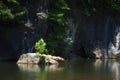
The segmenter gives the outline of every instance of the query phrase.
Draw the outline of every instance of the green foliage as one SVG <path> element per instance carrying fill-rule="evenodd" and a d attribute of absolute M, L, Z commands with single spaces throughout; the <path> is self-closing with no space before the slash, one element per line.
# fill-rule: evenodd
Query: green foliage
<path fill-rule="evenodd" d="M 80 6 L 82 13 L 88 16 L 96 14 L 108 14 L 115 11 L 120 11 L 120 0 L 79 0 L 78 3 Z"/>
<path fill-rule="evenodd" d="M 46 44 L 42 38 L 37 42 L 36 42 L 35 47 L 36 53 L 37 51 L 38 55 L 45 53 L 47 53 Z"/>
<path fill-rule="evenodd" d="M 70 9 L 67 4 L 66 1 L 67 0 L 50 0 L 49 5 L 50 3 L 49 7 L 48 18 L 47 17 L 48 23 L 48 29 L 46 37 L 47 47 L 49 51 L 49 52 L 53 54 L 54 53 L 61 53 L 65 52 L 67 45 L 69 45 L 65 42 L 66 36 L 67 38 L 66 31 L 69 27 L 70 26 L 66 18 L 66 16 L 68 12 Z"/>
<path fill-rule="evenodd" d="M 73 39 L 69 37 L 64 40 L 70 45 L 73 43 Z"/>
<path fill-rule="evenodd" d="M 12 2 L 18 4 L 20 4 L 16 1 L 18 0 L 8 0 L 8 2 Z"/>
<path fill-rule="evenodd" d="M 111 0 L 110 4 L 111 4 L 112 9 L 116 10 L 120 10 L 120 0 Z"/>
<path fill-rule="evenodd" d="M 0 19 L 2 22 L 6 22 L 7 21 L 8 22 L 12 20 L 17 19 L 18 19 L 19 16 L 21 16 L 26 13 L 26 9 L 19 4 L 18 0 L 0 0 Z M 17 20 L 15 20 L 15 21 L 16 21 Z"/>

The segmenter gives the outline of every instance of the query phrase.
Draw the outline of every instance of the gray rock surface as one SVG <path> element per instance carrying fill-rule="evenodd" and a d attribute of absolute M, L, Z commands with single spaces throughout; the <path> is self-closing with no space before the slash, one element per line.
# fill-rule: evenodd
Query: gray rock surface
<path fill-rule="evenodd" d="M 48 59 L 50 60 L 46 60 L 46 64 L 59 64 L 56 60 L 52 59 Z"/>
<path fill-rule="evenodd" d="M 22 64 L 30 64 L 28 63 L 33 64 L 38 64 L 40 60 L 40 58 L 35 55 L 37 54 L 33 53 L 29 53 L 25 54 L 22 54 L 17 62 L 17 63 Z"/>
<path fill-rule="evenodd" d="M 37 54 L 35 53 L 29 53 L 25 54 L 22 54 L 17 62 L 19 64 L 60 64 L 57 62 L 62 61 L 64 61 L 64 58 L 58 56 L 54 56 L 42 54 L 43 55 L 37 56 Z"/>

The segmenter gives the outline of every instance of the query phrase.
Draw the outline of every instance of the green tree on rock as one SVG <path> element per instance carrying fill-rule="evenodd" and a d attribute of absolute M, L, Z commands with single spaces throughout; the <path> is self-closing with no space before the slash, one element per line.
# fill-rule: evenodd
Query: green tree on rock
<path fill-rule="evenodd" d="M 43 38 L 41 38 L 37 43 L 36 41 L 35 47 L 36 53 L 39 55 L 45 53 L 47 53 L 46 43 L 45 43 Z"/>

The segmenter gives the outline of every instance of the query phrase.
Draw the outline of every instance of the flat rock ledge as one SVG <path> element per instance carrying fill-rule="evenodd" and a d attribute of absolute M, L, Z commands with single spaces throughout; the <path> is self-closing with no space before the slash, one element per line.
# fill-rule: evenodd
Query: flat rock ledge
<path fill-rule="evenodd" d="M 22 54 L 17 62 L 17 64 L 59 64 L 60 61 L 64 61 L 64 58 L 58 56 L 54 56 L 50 55 L 42 54 L 39 56 L 35 53 L 25 53 L 27 54 Z"/>

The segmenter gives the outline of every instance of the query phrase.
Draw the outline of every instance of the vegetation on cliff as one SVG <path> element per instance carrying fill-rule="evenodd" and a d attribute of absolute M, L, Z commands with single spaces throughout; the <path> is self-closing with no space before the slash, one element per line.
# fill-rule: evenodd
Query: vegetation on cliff
<path fill-rule="evenodd" d="M 19 20 L 20 23 L 20 20 L 21 16 L 25 14 L 26 13 L 26 9 L 20 5 L 19 1 L 17 0 L 0 0 L 0 23 L 2 24 L 6 24 L 10 23 L 14 24 L 15 23 Z M 21 18 L 21 20 L 22 20 L 22 19 Z"/>
<path fill-rule="evenodd" d="M 88 16 L 97 14 L 101 15 L 106 14 L 110 14 L 114 12 L 119 12 L 120 10 L 120 0 L 79 0 L 75 1 L 77 2 L 78 5 L 79 3 L 82 13 Z"/>
<path fill-rule="evenodd" d="M 56 0 L 51 0 L 50 2 L 49 0 L 48 15 L 48 19 L 47 17 L 48 25 L 48 30 L 46 35 L 45 38 L 47 45 L 48 51 L 53 54 L 54 53 L 61 53 L 65 52 L 67 47 L 68 43 L 64 41 L 67 39 L 66 31 L 69 27 L 70 26 L 67 20 L 66 15 L 67 13 L 70 9 L 67 4 L 65 0 L 58 0 L 54 1 Z"/>
<path fill-rule="evenodd" d="M 120 10 L 120 0 L 49 0 L 48 3 L 48 15 L 46 16 L 45 17 L 47 21 L 48 27 L 47 32 L 46 30 L 46 35 L 43 37 L 46 43 L 46 45 L 45 45 L 47 48 L 49 53 L 54 54 L 65 53 L 68 48 L 69 43 L 68 40 L 67 42 L 68 38 L 66 34 L 67 29 L 69 29 L 70 24 L 69 24 L 67 19 L 67 15 L 70 10 L 69 6 L 68 5 L 73 2 L 76 2 L 76 6 L 78 4 L 81 11 L 81 13 L 83 13 L 86 17 L 86 15 L 89 16 L 96 14 L 109 14 L 115 12 L 119 12 Z M 0 0 L 0 27 L 1 25 L 1 24 L 5 24 L 9 26 L 7 23 L 13 24 L 14 26 L 14 23 L 20 22 L 25 19 L 22 17 L 24 14 L 29 14 L 29 12 L 27 13 L 27 8 L 26 6 L 22 6 L 21 3 L 21 2 L 25 0 L 18 0 Z M 37 47 L 40 48 L 41 44 L 37 44 L 41 42 L 36 42 L 37 46 L 36 49 L 37 51 L 41 53 L 42 52 L 38 51 Z"/>

